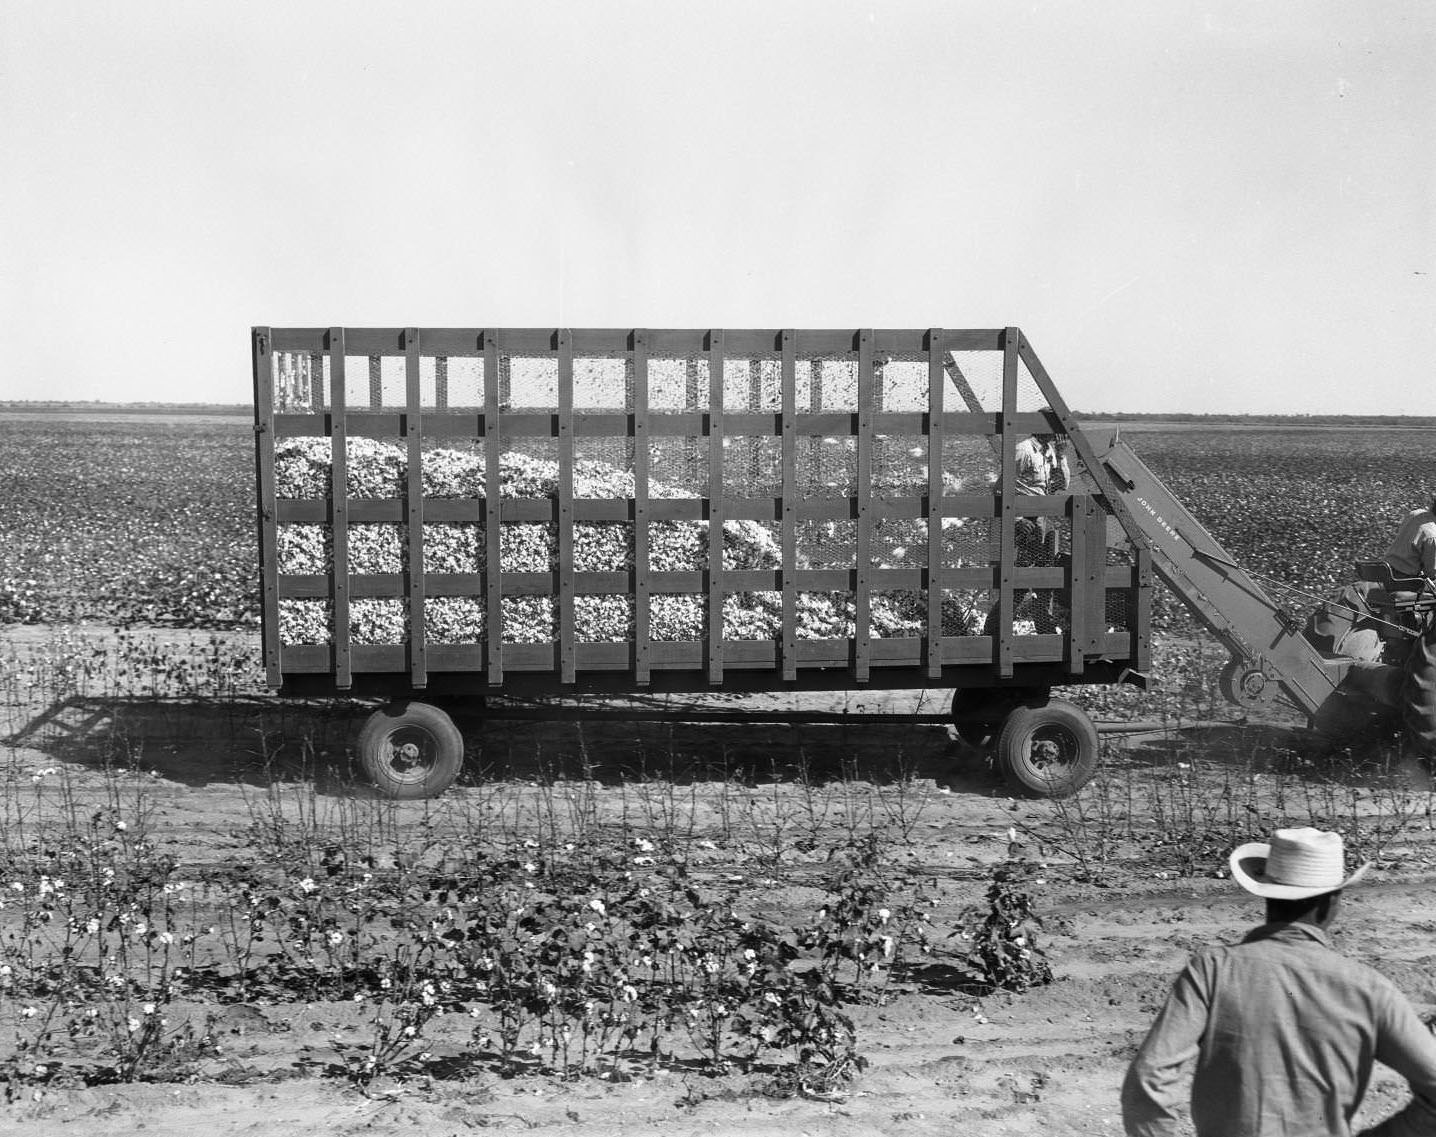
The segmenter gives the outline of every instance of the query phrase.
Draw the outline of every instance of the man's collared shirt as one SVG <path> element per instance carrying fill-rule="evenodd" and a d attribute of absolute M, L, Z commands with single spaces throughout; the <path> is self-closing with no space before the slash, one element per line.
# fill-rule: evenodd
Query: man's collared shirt
<path fill-rule="evenodd" d="M 1015 445 L 1015 487 L 1018 494 L 1033 495 L 1044 495 L 1050 493 L 1059 493 L 1066 489 L 1070 481 L 1070 474 L 1065 458 L 1054 444 L 1045 444 L 1030 435 Z"/>
<path fill-rule="evenodd" d="M 1410 1137 L 1436 1133 L 1436 1040 L 1395 986 L 1378 972 L 1333 950 L 1326 932 L 1308 924 L 1266 924 L 1250 932 L 1240 944 L 1201 951 L 1188 962 L 1128 1071 L 1121 1097 L 1126 1131 L 1132 1137 L 1166 1137 L 1180 1132 L 1176 1113 L 1182 1066 L 1196 1058 L 1191 1095 L 1192 1119 L 1199 1137 L 1346 1136 L 1370 1080 L 1373 1058 L 1407 1078 L 1414 1096 L 1406 1108 L 1368 1133 L 1376 1137 Z"/>
<path fill-rule="evenodd" d="M 1423 575 L 1436 575 L 1436 517 L 1430 509 L 1418 509 L 1410 512 L 1402 521 L 1385 557 L 1396 575 L 1412 576 Z"/>

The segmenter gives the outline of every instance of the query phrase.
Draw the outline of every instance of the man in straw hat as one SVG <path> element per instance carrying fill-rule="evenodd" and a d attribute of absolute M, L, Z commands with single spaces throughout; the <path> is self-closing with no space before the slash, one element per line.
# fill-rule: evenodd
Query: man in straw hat
<path fill-rule="evenodd" d="M 1179 1070 L 1196 1059 L 1191 1096 L 1192 1119 L 1198 1137 L 1254 1137 L 1277 1134 L 1346 1137 L 1377 1059 L 1408 1079 L 1414 1097 L 1404 1109 L 1367 1133 L 1367 1137 L 1403 1137 L 1436 1133 L 1436 1040 L 1395 985 L 1374 970 L 1334 951 L 1327 931 L 1337 912 L 1342 889 L 1363 877 L 1369 864 L 1345 876 L 1341 835 L 1309 828 L 1277 830 L 1270 843 L 1247 843 L 1230 854 L 1232 876 L 1242 887 L 1266 900 L 1266 922 L 1235 945 L 1204 950 L 1191 957 L 1129 1068 L 1122 1091 L 1123 1121 L 1130 1137 L 1163 1137 L 1178 1133 Z"/>

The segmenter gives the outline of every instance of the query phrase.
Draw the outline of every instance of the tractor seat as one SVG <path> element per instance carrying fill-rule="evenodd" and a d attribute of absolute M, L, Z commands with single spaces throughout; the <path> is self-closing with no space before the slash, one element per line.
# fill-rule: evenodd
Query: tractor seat
<path fill-rule="evenodd" d="M 1374 608 L 1388 607 L 1396 613 L 1410 616 L 1427 615 L 1436 610 L 1436 588 L 1423 577 L 1394 576 L 1390 564 L 1383 561 L 1358 561 L 1355 565 L 1359 579 L 1377 586 L 1367 595 L 1367 602 Z"/>
<path fill-rule="evenodd" d="M 1406 577 L 1398 577 L 1394 575 L 1390 564 L 1384 561 L 1359 561 L 1355 564 L 1358 579 L 1377 584 L 1389 593 L 1402 592 L 1420 593 L 1425 587 L 1427 582 L 1422 576 Z"/>

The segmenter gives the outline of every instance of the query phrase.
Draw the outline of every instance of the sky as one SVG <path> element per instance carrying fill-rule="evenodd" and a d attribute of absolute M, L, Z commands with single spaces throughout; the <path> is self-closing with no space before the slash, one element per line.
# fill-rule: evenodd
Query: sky
<path fill-rule="evenodd" d="M 1086 411 L 1436 414 L 1436 5 L 1428 1 L 1224 0 L 1209 3 L 728 0 L 215 2 L 0 0 L 0 398 L 249 402 L 251 326 L 1022 328 L 1071 406 Z"/>

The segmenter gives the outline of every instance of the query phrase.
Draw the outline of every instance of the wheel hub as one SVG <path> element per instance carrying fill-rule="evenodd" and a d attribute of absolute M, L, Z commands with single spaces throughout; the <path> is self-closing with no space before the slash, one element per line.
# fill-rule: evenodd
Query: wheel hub
<path fill-rule="evenodd" d="M 1076 748 L 1075 740 L 1056 728 L 1048 727 L 1032 738 L 1029 747 L 1029 760 L 1034 768 L 1046 771 L 1066 767 L 1072 763 Z"/>
<path fill-rule="evenodd" d="M 1036 761 L 1044 765 L 1052 764 L 1061 760 L 1062 755 L 1060 746 L 1055 740 L 1045 739 L 1034 742 L 1033 751 L 1033 756 Z"/>
<path fill-rule="evenodd" d="M 431 748 L 425 745 L 425 740 L 415 739 L 410 731 L 410 738 L 392 738 L 389 747 L 389 764 L 392 772 L 397 775 L 411 777 L 422 775 L 433 761 Z"/>

